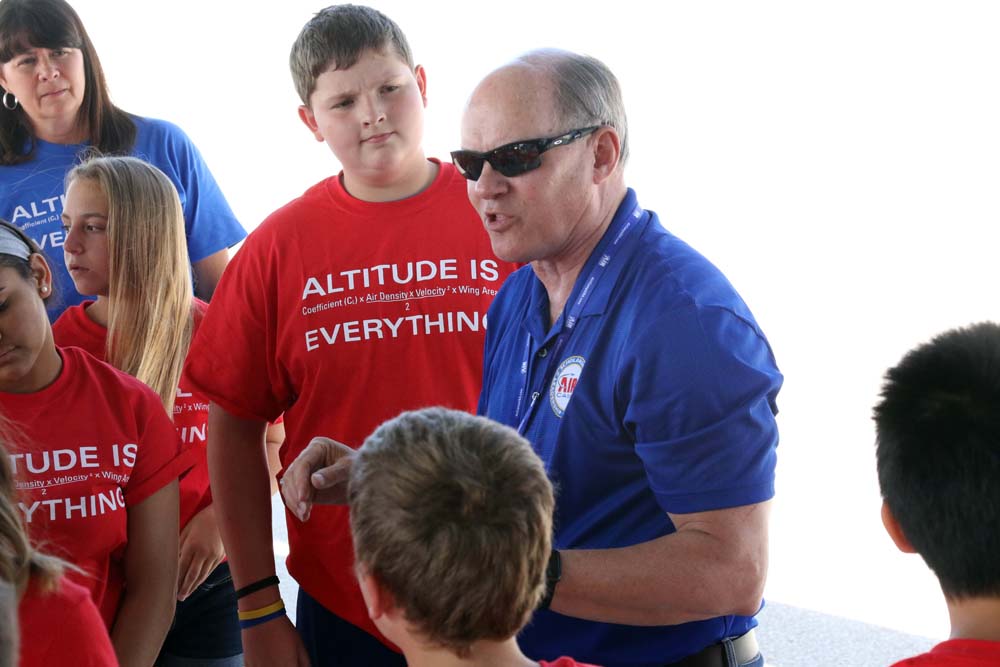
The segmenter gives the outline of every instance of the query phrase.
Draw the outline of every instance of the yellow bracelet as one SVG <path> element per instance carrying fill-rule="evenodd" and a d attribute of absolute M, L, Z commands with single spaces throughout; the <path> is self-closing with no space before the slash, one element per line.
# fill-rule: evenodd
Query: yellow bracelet
<path fill-rule="evenodd" d="M 283 601 L 279 599 L 278 601 L 268 606 L 248 611 L 238 611 L 238 619 L 242 621 L 249 620 L 253 620 L 283 610 L 285 607 Z"/>

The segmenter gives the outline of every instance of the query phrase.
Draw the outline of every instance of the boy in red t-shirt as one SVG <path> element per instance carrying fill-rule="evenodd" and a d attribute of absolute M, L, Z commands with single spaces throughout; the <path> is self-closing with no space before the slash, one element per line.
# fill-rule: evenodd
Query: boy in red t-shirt
<path fill-rule="evenodd" d="M 410 666 L 460 664 L 470 667 L 533 667 L 538 664 L 522 654 L 514 637 L 544 597 L 552 531 L 553 491 L 543 465 L 527 441 L 510 428 L 481 417 L 440 407 L 404 413 L 380 426 L 353 457 L 347 494 L 356 556 L 356 572 L 369 614 L 381 632 L 401 648 Z M 541 666 L 570 667 L 580 664 L 567 657 Z"/>
<path fill-rule="evenodd" d="M 355 579 L 346 507 L 320 507 L 306 524 L 288 514 L 289 571 L 300 584 L 297 614 L 298 636 L 285 615 L 275 580 L 267 480 L 262 445 L 264 424 L 284 412 L 287 438 L 280 457 L 287 467 L 315 436 L 329 436 L 356 448 L 376 426 L 403 411 L 435 404 L 474 412 L 481 385 L 486 312 L 503 279 L 516 267 L 496 260 L 487 235 L 466 194 L 466 181 L 451 164 L 426 158 L 421 146 L 427 74 L 414 63 L 406 39 L 396 24 L 368 6 L 340 5 L 322 9 L 302 30 L 291 52 L 291 68 L 302 103 L 298 114 L 316 140 L 326 142 L 344 169 L 269 216 L 251 235 L 227 269 L 189 353 L 186 372 L 193 386 L 211 401 L 208 452 L 214 498 L 239 600 L 247 664 L 296 665 L 309 654 L 313 665 L 404 665 L 403 658 L 369 619 Z"/>
<path fill-rule="evenodd" d="M 888 532 L 900 551 L 920 554 L 938 578 L 949 609 L 952 638 L 935 646 L 930 652 L 898 662 L 895 667 L 975 667 L 1000 665 L 1000 324 L 984 323 L 947 332 L 909 352 L 898 365 L 887 372 L 881 402 L 875 407 L 878 473 L 883 499 L 882 518 Z"/>

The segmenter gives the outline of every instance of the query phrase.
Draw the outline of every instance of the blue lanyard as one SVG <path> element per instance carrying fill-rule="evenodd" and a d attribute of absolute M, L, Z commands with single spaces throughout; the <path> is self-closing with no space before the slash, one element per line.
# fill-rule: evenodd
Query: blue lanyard
<path fill-rule="evenodd" d="M 541 381 L 530 395 L 530 401 L 522 416 L 521 411 L 529 384 L 528 368 L 531 357 L 531 334 L 527 335 L 523 360 L 519 370 L 522 376 L 522 385 L 518 395 L 514 416 L 518 421 L 518 433 L 524 436 L 528 424 L 537 406 L 540 393 L 552 380 L 560 360 L 562 351 L 569 339 L 587 303 L 614 257 L 622 248 L 626 239 L 638 226 L 644 212 L 637 203 L 628 216 L 617 216 L 593 254 L 601 253 L 600 259 L 592 266 L 577 297 L 569 309 L 560 332 L 552 349 L 548 356 L 548 364 Z M 608 242 L 607 248 L 600 247 Z"/>

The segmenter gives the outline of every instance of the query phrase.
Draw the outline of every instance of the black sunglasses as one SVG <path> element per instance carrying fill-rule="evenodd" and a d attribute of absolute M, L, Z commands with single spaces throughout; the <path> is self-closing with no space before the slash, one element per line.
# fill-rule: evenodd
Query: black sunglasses
<path fill-rule="evenodd" d="M 526 140 L 509 143 L 487 152 L 478 152 L 465 150 L 451 151 L 451 157 L 459 172 L 467 179 L 476 181 L 480 178 L 485 161 L 489 163 L 494 170 L 507 177 L 513 177 L 538 168 L 541 164 L 541 154 L 555 147 L 566 145 L 603 127 L 599 125 L 580 129 L 576 129 L 552 138 Z"/>

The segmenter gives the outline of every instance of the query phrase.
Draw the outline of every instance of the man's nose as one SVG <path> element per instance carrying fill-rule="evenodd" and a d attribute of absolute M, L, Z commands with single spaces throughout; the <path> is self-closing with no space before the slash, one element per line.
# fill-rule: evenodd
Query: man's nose
<path fill-rule="evenodd" d="M 484 199 L 491 199 L 496 197 L 505 192 L 508 186 L 508 178 L 504 176 L 494 169 L 488 162 L 484 162 L 482 170 L 479 177 L 475 182 L 475 191 L 476 195 Z"/>

